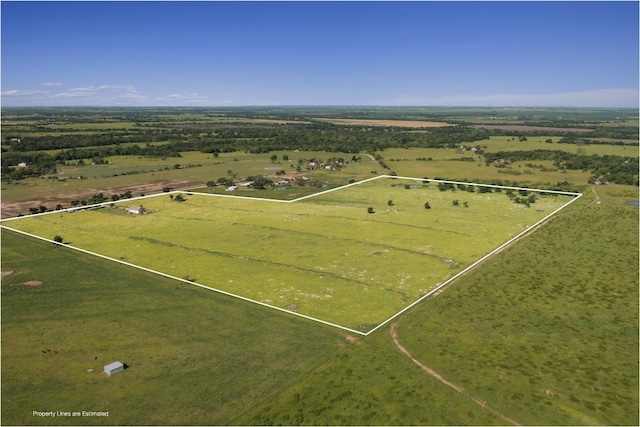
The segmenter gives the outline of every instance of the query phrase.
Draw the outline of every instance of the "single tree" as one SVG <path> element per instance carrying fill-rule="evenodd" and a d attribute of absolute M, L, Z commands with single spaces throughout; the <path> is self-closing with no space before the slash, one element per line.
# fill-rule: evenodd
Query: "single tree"
<path fill-rule="evenodd" d="M 454 199 L 452 203 L 454 207 L 455 206 L 459 206 L 459 201 L 458 199 Z"/>
<path fill-rule="evenodd" d="M 389 205 L 387 206 L 393 206 L 394 204 L 393 200 L 388 200 L 387 204 Z"/>
<path fill-rule="evenodd" d="M 53 241 L 59 244 L 62 244 L 63 243 L 63 239 L 62 236 L 58 235 L 56 235 L 53 240 L 55 240 Z"/>
<path fill-rule="evenodd" d="M 374 208 L 372 207 L 368 207 L 367 213 L 368 212 L 370 214 L 376 213 L 374 211 Z"/>
<path fill-rule="evenodd" d="M 431 209 L 430 203 L 428 202 L 427 201 L 424 205 L 425 209 Z"/>

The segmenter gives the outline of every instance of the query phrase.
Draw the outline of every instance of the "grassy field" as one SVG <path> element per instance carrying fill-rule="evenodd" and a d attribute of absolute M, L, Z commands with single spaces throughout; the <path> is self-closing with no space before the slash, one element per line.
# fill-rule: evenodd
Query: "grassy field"
<path fill-rule="evenodd" d="M 2 269 L 17 271 L 2 280 L 2 424 L 7 425 L 210 425 L 214 424 L 257 425 L 506 425 L 505 421 L 425 373 L 394 346 L 387 326 L 366 337 L 353 339 L 339 330 L 203 290 L 2 230 Z M 548 224 L 398 321 L 399 341 L 421 361 L 483 401 L 521 423 L 541 425 L 638 425 L 638 301 L 637 208 L 626 203 L 637 199 L 637 191 L 625 186 L 598 187 L 599 206 L 592 195 L 584 196 Z M 32 411 L 109 411 L 109 417 L 59 417 L 54 420 L 33 417 Z M 98 372 L 113 359 L 126 363 L 130 368 L 110 378 Z M 31 280 L 43 281 L 39 287 L 22 285 Z"/>
<path fill-rule="evenodd" d="M 541 195 L 531 208 L 515 203 L 504 193 L 479 193 L 463 191 L 441 191 L 420 181 L 381 178 L 291 203 L 277 203 L 260 200 L 192 195 L 180 204 L 167 195 L 116 204 L 102 209 L 77 212 L 60 212 L 15 220 L 5 223 L 9 227 L 47 238 L 61 235 L 72 246 L 198 283 L 273 306 L 364 332 L 376 326 L 497 247 L 571 200 L 571 196 Z M 142 203 L 152 214 L 139 216 L 126 214 L 125 208 Z M 429 202 L 432 209 L 425 209 L 424 203 Z M 367 213 L 370 206 L 376 213 Z"/>
<path fill-rule="evenodd" d="M 467 425 L 510 424 L 472 402 L 473 397 L 524 425 L 638 425 L 638 208 L 627 203 L 637 199 L 637 191 L 628 187 L 612 186 L 598 189 L 599 205 L 593 195 L 585 196 L 535 233 L 459 280 L 443 293 L 429 300 L 397 322 L 399 342 L 417 359 L 466 391 L 460 395 L 437 381 L 414 364 L 394 346 L 386 326 L 313 372 L 313 374 L 255 410 L 247 424 L 314 424 L 376 425 L 381 424 L 425 425 Z M 432 406 L 445 393 L 458 410 L 452 414 L 448 404 L 437 407 Z M 465 407 L 459 399 L 472 404 Z"/>
<path fill-rule="evenodd" d="M 274 393 L 296 382 L 310 370 L 339 353 L 350 342 L 338 330 L 164 278 L 22 236 L 2 230 L 2 270 L 15 272 L 2 280 L 2 425 L 214 425 L 243 424 L 242 415 Z M 32 416 L 33 411 L 109 411 L 109 417 L 72 417 L 42 418 Z M 129 366 L 124 372 L 108 378 L 102 371 L 103 366 L 118 359 Z M 40 286 L 24 286 L 27 281 L 42 281 Z"/>
<path fill-rule="evenodd" d="M 159 182 L 177 180 L 193 182 L 202 186 L 221 177 L 230 178 L 229 170 L 238 177 L 258 175 L 268 176 L 273 175 L 273 180 L 277 180 L 275 167 L 288 172 L 295 172 L 299 160 L 304 160 L 313 158 L 326 160 L 332 157 L 340 157 L 350 160 L 350 156 L 343 153 L 317 152 L 294 152 L 277 151 L 266 154 L 248 154 L 243 152 L 221 153 L 217 158 L 210 154 L 195 152 L 185 152 L 181 157 L 160 159 L 156 158 L 125 156 L 115 156 L 108 159 L 111 163 L 105 165 L 59 166 L 59 174 L 49 177 L 22 179 L 19 184 L 9 184 L 2 182 L 2 200 L 8 202 L 28 200 L 53 194 L 88 191 L 125 186 L 134 186 L 151 182 Z M 379 165 L 364 155 L 359 162 L 351 162 L 339 173 L 323 170 L 306 171 L 307 161 L 302 166 L 308 177 L 330 184 L 345 184 L 351 179 L 361 179 L 371 175 L 371 169 L 383 172 Z M 280 160 L 273 162 L 269 159 L 275 153 Z M 290 161 L 281 160 L 284 155 L 288 155 Z M 67 177 L 61 182 L 57 177 Z M 177 163 L 181 168 L 174 168 Z M 87 179 L 77 179 L 82 176 Z"/>
<path fill-rule="evenodd" d="M 486 165 L 481 159 L 466 152 L 462 153 L 456 149 L 422 148 L 401 149 L 397 148 L 384 151 L 388 167 L 399 175 L 404 176 L 415 176 L 466 181 L 501 182 L 506 185 L 527 186 L 534 188 L 543 187 L 566 181 L 580 185 L 586 185 L 590 174 L 584 171 L 576 170 L 558 170 L 553 166 L 551 161 L 527 161 L 515 162 L 506 168 L 498 168 Z M 461 161 L 461 157 L 474 157 L 474 161 Z M 547 169 L 527 167 L 527 162 Z M 432 160 L 417 160 L 430 158 Z"/>
<path fill-rule="evenodd" d="M 557 170 L 550 161 L 526 161 L 495 168 L 470 151 L 452 148 L 389 148 L 358 153 L 360 161 L 351 162 L 352 153 L 286 151 L 252 154 L 242 151 L 214 155 L 193 151 L 174 158 L 108 157 L 111 164 L 59 165 L 60 174 L 1 184 L 3 206 L 25 200 L 24 213 L 43 202 L 51 209 L 62 195 L 66 206 L 74 198 L 134 190 L 134 196 L 159 192 L 167 185 L 229 195 L 222 187 L 204 187 L 207 181 L 229 176 L 275 175 L 275 167 L 292 173 L 299 163 L 315 186 L 291 186 L 285 191 L 243 189 L 235 195 L 289 200 L 389 172 L 369 156 L 380 155 L 390 170 L 400 175 L 551 188 L 562 182 L 584 195 L 533 232 L 366 337 L 192 285 L 207 280 L 241 288 L 248 282 L 257 293 L 267 289 L 273 296 L 257 295 L 256 300 L 284 300 L 274 305 L 299 313 L 312 307 L 363 331 L 431 286 L 431 278 L 450 277 L 488 250 L 550 211 L 558 201 L 543 197 L 529 208 L 509 204 L 505 194 L 455 193 L 387 185 L 368 195 L 357 186 L 291 204 L 250 200 L 230 204 L 227 199 L 188 196 L 185 203 L 172 202 L 167 194 L 140 202 L 155 213 L 133 217 L 116 208 L 27 218 L 36 228 L 71 218 L 90 217 L 93 223 L 66 228 L 40 228 L 39 234 L 50 239 L 58 233 L 72 246 L 88 243 L 94 250 L 109 249 L 115 258 L 141 257 L 185 281 L 173 280 L 6 230 L 0 230 L 2 271 L 0 307 L 2 318 L 0 425 L 506 425 L 512 420 L 523 425 L 639 425 L 639 270 L 638 187 L 619 185 L 588 186 L 589 171 Z M 30 136 L 121 133 L 141 120 L 146 130 L 181 129 L 184 140 L 222 128 L 252 126 L 257 133 L 240 133 L 238 140 L 257 141 L 268 123 L 318 123 L 314 118 L 435 122 L 564 127 L 592 123 L 596 133 L 613 125 L 621 129 L 592 138 L 612 142 L 637 136 L 637 109 L 615 110 L 568 109 L 312 108 L 266 107 L 262 109 L 94 109 L 46 112 L 3 111 L 3 135 Z M 581 154 L 638 156 L 638 146 L 558 144 L 559 134 L 527 137 L 527 141 L 503 136 L 462 144 L 486 146 L 488 152 L 545 149 Z M 400 134 L 411 135 L 395 128 L 382 131 L 363 122 L 359 130 L 372 143 L 351 145 L 367 151 L 390 142 L 400 147 Z M 308 160 L 342 157 L 349 163 L 341 171 L 305 170 Z M 32 411 L 109 411 L 109 417 L 35 417 Z M 101 367 L 118 359 L 128 365 L 126 371 L 108 378 Z M 426 371 L 430 368 L 464 392 L 458 392 Z M 326 142 L 310 129 L 299 136 Z M 317 288 L 300 293 L 300 279 Z M 374 307 L 360 319 L 359 303 Z M 367 299 L 350 289 L 372 289 Z M 504 204 L 517 211 L 486 209 Z M 349 141 L 354 133 L 328 137 Z M 55 112 L 56 126 L 44 129 Z M 188 260 L 180 266 L 160 260 Z M 320 304 L 327 294 L 333 306 Z M 246 274 L 253 278 L 244 282 L 235 279 Z"/>

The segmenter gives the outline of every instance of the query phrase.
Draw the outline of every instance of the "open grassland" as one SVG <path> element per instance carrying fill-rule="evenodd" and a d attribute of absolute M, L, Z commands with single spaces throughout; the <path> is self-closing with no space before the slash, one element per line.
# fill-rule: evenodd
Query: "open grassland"
<path fill-rule="evenodd" d="M 515 203 L 504 193 L 479 193 L 464 191 L 439 191 L 436 186 L 413 180 L 381 178 L 291 203 L 281 203 L 259 200 L 190 195 L 185 202 L 175 202 L 173 195 L 123 202 L 102 209 L 54 213 L 10 221 L 8 227 L 51 239 L 58 234 L 76 247 L 174 276 L 191 280 L 236 295 L 353 329 L 366 332 L 424 295 L 430 290 L 571 200 L 571 196 L 541 195 L 531 208 Z M 152 214 L 127 215 L 124 208 L 143 204 Z"/>
<path fill-rule="evenodd" d="M 350 342 L 338 330 L 164 278 L 2 230 L 2 270 L 15 272 L 2 280 L 2 425 L 217 425 L 242 424 L 243 414 L 276 391 L 295 383 L 310 370 L 339 353 Z M 32 416 L 32 411 L 109 411 L 109 417 L 73 417 L 41 418 Z M 117 359 L 129 366 L 124 372 L 108 378 L 102 371 L 103 366 Z M 31 287 L 22 284 L 29 281 L 41 281 L 42 285 Z"/>
<path fill-rule="evenodd" d="M 428 425 L 465 425 L 464 417 L 478 416 L 471 424 L 509 424 L 505 420 L 491 415 L 485 407 L 491 407 L 523 425 L 638 425 L 638 208 L 627 203 L 638 199 L 637 190 L 623 186 L 597 187 L 597 199 L 589 193 L 535 233 L 457 281 L 441 294 L 427 301 L 397 322 L 399 341 L 415 358 L 466 391 L 462 395 L 436 381 L 411 361 L 394 346 L 387 326 L 317 369 L 312 374 L 255 410 L 248 424 L 328 424 L 365 425 L 388 424 Z M 459 405 L 455 414 L 448 412 L 448 404 L 438 408 L 430 406 L 445 390 L 471 404 L 471 408 Z M 481 404 L 472 403 L 471 397 L 478 399 Z"/>
<path fill-rule="evenodd" d="M 499 183 L 517 186 L 554 187 L 561 182 L 586 194 L 537 230 L 366 337 L 193 286 L 2 229 L 1 334 L 1 425 L 500 425 L 512 420 L 525 425 L 639 425 L 638 187 L 615 185 L 588 187 L 591 171 L 558 170 L 550 161 L 518 161 L 501 168 L 485 165 L 484 158 L 458 146 L 484 147 L 490 152 L 544 149 L 586 155 L 637 156 L 638 111 L 634 110 L 423 108 L 306 108 L 268 107 L 256 109 L 62 109 L 3 112 L 3 148 L 15 154 L 10 137 L 83 135 L 83 139 L 128 133 L 158 133 L 152 142 L 122 142 L 118 146 L 187 144 L 163 157 L 103 156 L 111 164 L 93 165 L 83 150 L 64 165 L 57 163 L 59 174 L 2 183 L 2 216 L 13 216 L 43 204 L 50 208 L 102 192 L 107 196 L 131 190 L 135 196 L 163 191 L 163 187 L 194 188 L 229 195 L 222 187 L 203 187 L 218 177 L 275 176 L 276 170 L 294 171 L 299 162 L 314 186 L 291 186 L 285 191 L 244 189 L 234 194 L 288 200 L 392 171 L 399 175 Z M 307 232 L 294 229 L 291 212 L 266 224 L 252 209 L 224 211 L 242 218 L 209 238 L 206 249 L 229 241 L 225 231 L 236 230 L 242 239 L 253 236 L 249 243 L 229 242 L 245 259 L 218 256 L 220 266 L 285 263 L 298 259 L 326 269 L 312 272 L 279 268 L 293 279 L 333 280 L 345 271 L 347 254 L 360 255 L 350 280 L 359 280 L 360 266 L 380 269 L 382 279 L 413 286 L 430 273 L 405 260 L 441 256 L 434 245 L 415 246 L 420 233 L 405 233 L 388 246 L 366 240 L 383 238 L 389 216 L 402 217 L 406 203 L 419 192 L 427 193 L 439 226 L 448 222 L 444 209 L 455 197 L 470 204 L 452 212 L 460 215 L 480 206 L 463 192 L 441 194 L 436 190 L 401 187 L 371 203 L 361 199 L 357 213 L 364 221 L 352 245 L 335 237 L 334 230 L 347 237 L 357 220 L 337 217 L 339 203 L 319 198 L 304 202 L 313 211 L 298 222 L 310 221 L 316 213 L 329 209 L 329 225 Z M 125 257 L 143 247 L 150 252 L 174 249 L 194 267 L 203 247 L 186 250 L 194 241 L 202 244 L 204 228 L 216 229 L 212 217 L 185 217 L 201 197 L 187 196 L 181 221 L 192 225 L 179 236 L 181 249 L 137 233 L 130 225 L 144 219 L 111 208 L 94 212 L 103 229 L 94 228 L 93 242 L 129 222 Z M 407 130 L 391 126 L 405 121 L 531 126 L 562 129 L 558 134 L 503 136 L 491 131 L 490 139 L 451 143 L 464 127 Z M 587 127 L 595 131 L 574 136 L 630 146 L 557 144 L 566 127 Z M 474 220 L 462 216 L 456 230 L 467 235 L 477 226 L 486 240 L 502 217 Z M 109 417 L 34 418 L 32 411 L 109 411 Z M 340 156 L 350 163 L 341 170 L 306 170 L 306 161 Z M 217 267 L 172 273 L 199 283 Z M 128 369 L 110 378 L 101 369 L 116 359 L 128 364 Z M 270 241 L 276 247 L 260 253 L 260 262 L 245 258 L 248 247 L 267 248 Z M 358 119 L 347 128 L 319 122 L 319 118 Z M 463 258 L 460 265 L 436 263 L 446 276 L 461 270 Z M 158 232 L 168 237 L 169 219 L 158 216 Z M 177 208 L 166 193 L 157 213 Z M 460 393 L 428 373 L 429 367 L 464 392 Z M 80 241 L 48 228 L 45 237 L 61 234 L 72 247 Z M 5 207 L 20 200 L 24 205 L 12 215 L 5 215 Z M 39 152 L 56 156 L 61 151 L 43 143 Z M 342 251 L 330 258 L 318 254 L 323 247 Z M 188 144 L 209 139 L 212 143 L 187 149 Z M 219 157 L 204 152 L 221 144 Z M 430 226 L 422 222 L 412 229 L 421 233 Z M 437 146 L 452 148 L 399 148 L 412 145 Z M 290 288 L 281 287 L 278 295 L 291 296 Z M 451 197 L 435 209 L 438 197 Z M 460 254 L 476 249 L 469 243 Z M 270 150 L 250 155 L 257 147 Z"/>
<path fill-rule="evenodd" d="M 272 413 L 280 413 L 283 424 L 359 424 L 381 424 L 488 425 L 500 422 L 461 396 L 420 373 L 392 347 L 384 332 L 360 340 L 332 328 L 188 285 L 2 230 L 2 269 L 16 271 L 2 280 L 2 425 L 236 425 L 271 424 Z M 72 417 L 42 418 L 32 416 L 32 411 L 109 411 L 109 417 Z M 314 382 L 322 382 L 329 372 L 331 386 L 318 395 L 318 406 L 302 406 L 310 397 L 303 388 Z M 125 371 L 108 378 L 101 367 L 117 359 L 129 366 Z M 288 394 L 293 400 L 279 411 L 272 405 Z M 33 280 L 44 282 L 32 288 L 21 284 Z"/>
<path fill-rule="evenodd" d="M 553 166 L 552 161 L 527 161 L 515 162 L 504 168 L 498 168 L 485 164 L 484 160 L 468 152 L 463 153 L 456 149 L 426 148 L 401 149 L 397 148 L 385 150 L 388 167 L 399 175 L 449 179 L 453 180 L 504 183 L 505 185 L 526 186 L 534 188 L 542 188 L 553 185 L 559 182 L 568 181 L 579 185 L 586 184 L 590 175 L 587 171 L 573 170 L 559 170 Z M 473 160 L 460 160 L 463 156 Z M 526 166 L 533 163 L 534 167 Z"/>
<path fill-rule="evenodd" d="M 538 149 L 543 150 L 556 150 L 565 151 L 569 153 L 589 155 L 613 155 L 633 157 L 639 156 L 637 141 L 635 146 L 614 145 L 600 144 L 576 144 L 558 143 L 559 137 L 555 136 L 528 136 L 526 141 L 519 141 L 517 137 L 501 136 L 491 136 L 490 139 L 479 140 L 469 145 L 485 147 L 491 152 L 506 151 L 534 150 Z M 553 142 L 545 142 L 550 139 Z"/>
<path fill-rule="evenodd" d="M 379 165 L 366 156 L 362 156 L 358 162 L 351 162 L 339 172 L 323 170 L 305 171 L 309 159 L 328 159 L 332 157 L 341 157 L 348 161 L 350 156 L 343 153 L 275 151 L 270 153 L 258 154 L 249 154 L 242 152 L 222 153 L 217 157 L 207 153 L 191 152 L 182 153 L 181 157 L 157 158 L 126 156 L 114 156 L 109 159 L 110 164 L 94 165 L 76 165 L 60 166 L 57 174 L 46 177 L 25 179 L 15 184 L 2 183 L 2 202 L 11 202 L 37 200 L 54 194 L 89 193 L 86 197 L 110 188 L 121 187 L 128 185 L 132 187 L 150 183 L 181 181 L 193 182 L 195 186 L 204 186 L 209 181 L 214 181 L 221 177 L 229 178 L 234 175 L 241 177 L 261 175 L 277 180 L 276 172 L 281 169 L 288 173 L 295 172 L 299 161 L 303 160 L 302 169 L 310 179 L 315 179 L 331 185 L 345 184 L 351 179 L 360 179 L 371 176 L 371 169 L 383 172 Z M 274 153 L 280 160 L 274 162 L 269 159 Z M 282 160 L 284 155 L 290 156 L 288 161 Z M 134 196 L 139 196 L 139 192 L 134 192 Z M 28 213 L 27 207 L 22 213 Z"/>
<path fill-rule="evenodd" d="M 440 297 L 428 303 L 428 309 L 418 311 L 406 318 L 399 328 L 400 339 L 413 354 L 446 377 L 491 402 L 499 403 L 501 409 L 525 424 L 545 424 L 638 425 L 638 208 L 627 204 L 628 200 L 637 200 L 637 192 L 609 187 L 597 190 L 601 203 L 560 215 L 544 228 L 483 268 L 466 277 Z"/>

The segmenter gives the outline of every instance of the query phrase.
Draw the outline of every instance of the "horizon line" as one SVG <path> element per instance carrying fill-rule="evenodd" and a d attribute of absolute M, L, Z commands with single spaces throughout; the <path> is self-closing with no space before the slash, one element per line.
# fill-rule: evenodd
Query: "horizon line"
<path fill-rule="evenodd" d="M 221 109 L 244 108 L 272 108 L 276 107 L 297 108 L 364 108 L 448 108 L 452 109 L 457 108 L 507 109 L 512 109 L 516 108 L 521 109 L 525 108 L 548 109 L 622 109 L 636 110 L 640 109 L 640 105 L 636 107 L 622 106 L 594 106 L 542 105 L 506 105 L 502 106 L 480 105 L 431 105 L 427 104 L 421 105 L 400 104 L 396 105 L 356 104 L 255 104 L 223 105 L 192 105 L 194 106 L 183 105 L 94 105 L 89 104 L 85 105 L 0 105 L 0 108 L 107 108 L 189 108 L 193 109 L 204 108 L 217 108 Z"/>

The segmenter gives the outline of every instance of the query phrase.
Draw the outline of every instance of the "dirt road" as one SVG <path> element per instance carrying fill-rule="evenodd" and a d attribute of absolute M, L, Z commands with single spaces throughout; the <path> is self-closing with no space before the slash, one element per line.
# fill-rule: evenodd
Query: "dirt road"
<path fill-rule="evenodd" d="M 114 194 L 122 194 L 130 190 L 135 198 L 143 194 L 147 195 L 162 192 L 165 187 L 169 187 L 175 190 L 184 190 L 205 185 L 202 183 L 193 181 L 171 180 L 116 187 L 89 189 L 79 192 L 64 194 L 58 194 L 41 198 L 15 202 L 2 202 L 0 217 L 3 219 L 29 213 L 29 208 L 43 206 L 52 209 L 58 204 L 62 204 L 65 208 L 70 207 L 71 201 L 87 199 L 96 194 L 103 193 L 107 198 Z"/>
<path fill-rule="evenodd" d="M 391 325 L 390 330 L 391 337 L 397 348 L 417 365 L 424 371 L 444 384 L 462 394 L 483 408 L 506 421 L 516 426 L 521 426 L 518 422 L 506 416 L 490 406 L 486 405 L 486 401 L 480 399 L 469 394 L 464 388 L 449 381 L 432 369 L 422 363 L 414 357 L 409 352 L 405 347 L 400 344 L 397 336 L 396 329 L 399 322 L 398 320 Z"/>

